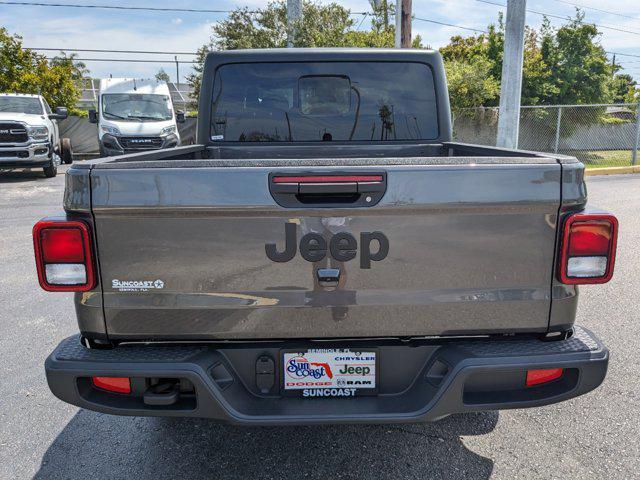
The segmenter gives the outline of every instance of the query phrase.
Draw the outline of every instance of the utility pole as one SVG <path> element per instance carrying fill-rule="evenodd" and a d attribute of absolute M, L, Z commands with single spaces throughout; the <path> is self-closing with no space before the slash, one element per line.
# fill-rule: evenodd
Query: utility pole
<path fill-rule="evenodd" d="M 640 146 L 640 100 L 636 107 L 636 128 L 635 143 L 634 148 L 632 154 L 632 158 L 631 165 L 634 166 L 638 164 L 638 150 Z"/>
<path fill-rule="evenodd" d="M 180 84 L 179 67 L 179 63 L 176 55 L 174 58 L 176 66 L 176 90 L 180 91 Z"/>
<path fill-rule="evenodd" d="M 523 61 L 525 20 L 526 12 L 526 0 L 507 0 L 507 13 L 505 31 L 504 48 L 498 125 L 497 146 L 507 148 L 517 148 L 518 143 Z"/>
<path fill-rule="evenodd" d="M 402 48 L 401 38 L 402 22 L 401 23 L 402 15 L 402 0 L 396 0 L 395 11 L 395 25 L 394 48 Z"/>
<path fill-rule="evenodd" d="M 302 0 L 287 0 L 287 48 L 293 48 L 295 41 L 295 31 L 294 24 L 298 22 L 301 18 L 302 14 Z"/>
<path fill-rule="evenodd" d="M 412 0 L 402 0 L 401 19 L 401 48 L 411 48 L 412 40 L 412 34 L 411 30 L 412 26 Z"/>

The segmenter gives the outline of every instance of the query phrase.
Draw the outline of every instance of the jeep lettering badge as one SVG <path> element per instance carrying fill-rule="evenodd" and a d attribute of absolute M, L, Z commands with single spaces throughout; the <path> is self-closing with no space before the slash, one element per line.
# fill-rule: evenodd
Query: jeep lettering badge
<path fill-rule="evenodd" d="M 301 257 L 310 262 L 317 262 L 324 259 L 328 250 L 334 259 L 341 262 L 349 261 L 356 257 L 358 245 L 355 237 L 348 232 L 339 232 L 330 239 L 328 247 L 326 239 L 318 233 L 308 233 L 301 238 L 299 246 Z M 361 232 L 360 237 L 360 268 L 365 269 L 371 268 L 371 261 L 381 261 L 387 257 L 389 250 L 389 242 L 387 238 L 382 232 L 375 231 L 373 232 Z M 285 226 L 285 246 L 283 251 L 278 251 L 275 243 L 264 244 L 267 257 L 274 262 L 287 262 L 293 259 L 297 252 L 297 232 L 295 223 L 287 222 Z M 372 253 L 371 249 L 373 241 L 377 242 L 378 248 L 376 252 Z"/>

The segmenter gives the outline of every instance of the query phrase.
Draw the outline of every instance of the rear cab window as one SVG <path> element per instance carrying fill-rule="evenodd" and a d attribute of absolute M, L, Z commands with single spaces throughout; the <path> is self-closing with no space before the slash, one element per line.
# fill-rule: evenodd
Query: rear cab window
<path fill-rule="evenodd" d="M 210 136 L 212 140 L 228 142 L 281 142 L 434 140 L 439 135 L 436 96 L 432 69 L 424 63 L 412 62 L 275 62 L 263 63 L 224 64 L 215 73 Z"/>

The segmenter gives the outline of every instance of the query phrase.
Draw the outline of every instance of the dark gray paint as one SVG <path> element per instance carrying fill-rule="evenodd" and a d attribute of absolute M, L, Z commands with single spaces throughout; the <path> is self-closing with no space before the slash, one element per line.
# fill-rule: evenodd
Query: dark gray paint
<path fill-rule="evenodd" d="M 85 162 L 71 171 L 64 207 L 70 212 L 86 212 L 90 200 L 99 262 L 106 330 L 99 331 L 100 324 L 87 301 L 79 306 L 81 330 L 116 339 L 226 339 L 415 336 L 491 333 L 546 332 L 550 325 L 565 328 L 573 324 L 577 289 L 556 284 L 554 262 L 558 239 L 558 216 L 584 208 L 586 197 L 582 164 L 572 158 L 450 142 L 449 114 L 441 118 L 441 137 L 432 144 L 404 142 L 364 143 L 205 145 L 207 137 L 210 87 L 216 65 L 236 61 L 321 61 L 325 59 L 351 61 L 366 58 L 424 61 L 441 73 L 441 59 L 435 52 L 334 50 L 219 52 L 208 56 L 202 92 L 200 145 Z M 268 174 L 276 169 L 280 173 L 369 171 L 373 168 L 387 172 L 388 189 L 378 205 L 366 208 L 294 209 L 279 207 L 268 192 Z M 298 255 L 288 263 L 274 263 L 265 256 L 264 244 L 275 242 L 281 249 L 286 221 L 298 223 L 297 239 L 311 230 L 331 234 L 344 231 L 358 238 L 361 232 L 380 230 L 390 241 L 389 257 L 361 270 L 357 259 L 341 265 L 343 281 L 335 292 L 314 284 L 316 268 L 337 265 L 333 262 L 308 263 Z M 163 280 L 164 289 L 144 292 L 119 292 L 111 286 L 112 280 Z M 436 81 L 437 95 L 447 97 L 443 73 Z"/>
<path fill-rule="evenodd" d="M 543 331 L 547 329 L 555 235 L 555 217 L 559 208 L 560 168 L 558 164 L 446 165 L 384 166 L 388 174 L 388 190 L 376 207 L 326 210 L 285 209 L 276 205 L 267 188 L 269 167 L 105 169 L 92 171 L 93 203 L 107 327 L 110 337 L 257 338 L 381 336 L 413 336 L 487 332 Z M 314 288 L 314 265 L 297 256 L 289 263 L 273 263 L 266 257 L 263 244 L 275 241 L 281 248 L 285 221 L 299 222 L 298 240 L 304 231 L 322 231 L 322 219 L 344 219 L 344 225 L 331 230 L 350 232 L 357 238 L 362 231 L 382 231 L 390 240 L 390 255 L 367 270 L 360 269 L 356 259 L 343 265 L 346 284 L 336 292 Z M 111 280 L 164 280 L 164 290 L 139 293 L 112 290 Z M 346 308 L 347 316 L 338 322 L 332 315 L 336 307 Z M 278 167 L 278 172 L 300 171 L 293 167 Z M 316 171 L 332 171 L 330 167 L 316 167 Z M 368 167 L 351 167 L 354 172 Z"/>

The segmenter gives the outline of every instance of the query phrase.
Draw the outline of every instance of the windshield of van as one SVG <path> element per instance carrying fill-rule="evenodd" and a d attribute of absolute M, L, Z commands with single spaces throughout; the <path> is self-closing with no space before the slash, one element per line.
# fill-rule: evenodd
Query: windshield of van
<path fill-rule="evenodd" d="M 32 97 L 4 96 L 0 96 L 0 112 L 6 112 L 42 115 L 43 111 L 39 98 Z"/>
<path fill-rule="evenodd" d="M 212 111 L 211 139 L 216 141 L 249 142 L 369 141 L 428 140 L 437 139 L 439 132 L 435 89 L 432 70 L 427 64 L 413 62 L 276 62 L 266 63 L 227 64 L 219 67 L 215 75 Z"/>
<path fill-rule="evenodd" d="M 153 94 L 130 94 L 106 94 L 102 95 L 102 112 L 105 119 L 121 121 L 136 121 L 140 122 L 149 121 L 158 121 L 169 120 L 173 118 L 169 96 Z"/>

